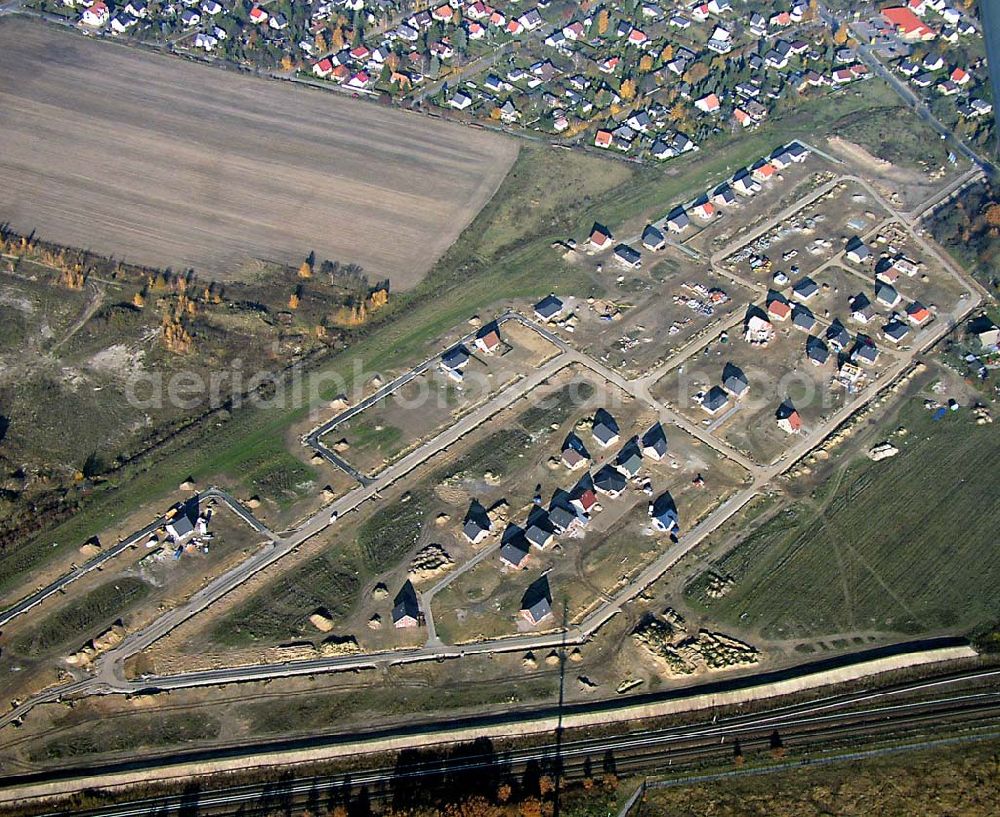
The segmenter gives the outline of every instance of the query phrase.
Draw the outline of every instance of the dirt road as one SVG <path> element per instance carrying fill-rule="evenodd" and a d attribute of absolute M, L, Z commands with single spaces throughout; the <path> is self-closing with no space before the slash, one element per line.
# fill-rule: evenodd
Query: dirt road
<path fill-rule="evenodd" d="M 311 249 L 320 257 L 363 265 L 371 280 L 388 276 L 397 291 L 414 286 L 493 194 L 517 155 L 515 140 L 330 94 L 311 91 L 85 38 L 26 19 L 4 17 L 0 23 L 0 218 L 23 233 L 36 230 L 42 238 L 143 264 L 180 269 L 192 267 L 209 277 L 226 279 L 238 275 L 249 259 L 279 260 L 297 265 Z"/>

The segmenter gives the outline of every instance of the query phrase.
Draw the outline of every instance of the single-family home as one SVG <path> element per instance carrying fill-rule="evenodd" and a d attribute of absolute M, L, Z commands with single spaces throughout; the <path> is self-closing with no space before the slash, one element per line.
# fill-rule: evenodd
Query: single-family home
<path fill-rule="evenodd" d="M 470 543 L 474 545 L 478 544 L 490 534 L 492 527 L 492 522 L 486 509 L 478 500 L 472 499 L 463 524 L 463 534 Z"/>
<path fill-rule="evenodd" d="M 722 386 L 725 391 L 737 399 L 744 397 L 749 391 L 749 386 L 748 379 L 743 370 L 731 362 L 727 362 L 723 368 L 722 377 Z"/>
<path fill-rule="evenodd" d="M 869 337 L 864 335 L 859 335 L 850 356 L 851 362 L 855 364 L 874 364 L 878 359 L 879 351 L 873 340 Z"/>
<path fill-rule="evenodd" d="M 249 13 L 249 18 L 252 23 L 260 25 L 266 22 L 269 18 L 268 12 L 259 6 L 254 6 Z"/>
<path fill-rule="evenodd" d="M 701 196 L 692 207 L 692 211 L 695 215 L 703 220 L 710 220 L 716 211 L 715 207 L 707 196 Z"/>
<path fill-rule="evenodd" d="M 811 332 L 816 323 L 816 318 L 810 309 L 802 304 L 796 303 L 792 310 L 792 324 L 796 329 L 807 332 Z"/>
<path fill-rule="evenodd" d="M 615 444 L 619 438 L 620 430 L 617 422 L 606 409 L 601 408 L 596 411 L 592 423 L 591 432 L 593 436 L 602 447 L 606 448 Z"/>
<path fill-rule="evenodd" d="M 543 621 L 554 617 L 551 605 L 551 594 L 547 575 L 543 575 L 528 587 L 522 599 L 520 611 L 521 616 L 531 625 L 537 625 Z"/>
<path fill-rule="evenodd" d="M 91 27 L 101 27 L 108 23 L 110 19 L 110 12 L 108 6 L 101 0 L 97 0 L 97 2 L 92 3 L 89 8 L 85 9 L 81 17 L 81 23 Z"/>
<path fill-rule="evenodd" d="M 793 297 L 801 301 L 806 302 L 813 298 L 819 291 L 819 286 L 811 277 L 805 276 L 793 285 L 792 290 Z"/>
<path fill-rule="evenodd" d="M 834 319 L 826 331 L 826 338 L 831 347 L 838 352 L 844 350 L 850 342 L 850 335 L 847 329 L 839 319 Z M 863 295 L 858 297 L 864 297 Z"/>
<path fill-rule="evenodd" d="M 542 321 L 551 321 L 563 312 L 564 306 L 563 302 L 553 294 L 550 294 L 534 305 L 534 313 L 537 318 Z"/>
<path fill-rule="evenodd" d="M 888 323 L 883 326 L 882 331 L 883 336 L 889 341 L 893 343 L 900 343 L 910 331 L 909 326 L 897 318 L 893 318 Z"/>
<path fill-rule="evenodd" d="M 772 292 L 768 294 L 767 307 L 767 315 L 771 320 L 782 322 L 788 319 L 791 313 L 791 307 L 788 301 L 778 293 Z"/>
<path fill-rule="evenodd" d="M 822 339 L 815 336 L 811 336 L 807 338 L 806 347 L 806 354 L 807 358 L 813 365 L 820 366 L 825 364 L 829 357 L 829 349 Z"/>
<path fill-rule="evenodd" d="M 651 224 L 648 224 L 642 234 L 642 244 L 647 250 L 654 251 L 660 250 L 664 247 L 666 242 L 664 234 L 658 228 Z"/>
<path fill-rule="evenodd" d="M 789 434 L 796 434 L 800 433 L 802 426 L 800 415 L 791 403 L 786 401 L 778 409 L 776 414 L 777 424 L 779 428 Z"/>
<path fill-rule="evenodd" d="M 702 408 L 711 416 L 715 415 L 729 404 L 729 396 L 727 392 L 718 385 L 712 387 L 703 398 L 701 404 Z"/>
<path fill-rule="evenodd" d="M 659 461 L 666 455 L 668 448 L 668 444 L 664 429 L 661 423 L 657 421 L 644 433 L 641 439 L 642 455 L 655 461 Z"/>
<path fill-rule="evenodd" d="M 641 253 L 632 247 L 624 243 L 618 245 L 614 251 L 615 259 L 622 265 L 629 269 L 638 269 L 641 265 Z"/>
<path fill-rule="evenodd" d="M 871 251 L 858 236 L 854 236 L 847 241 L 845 248 L 845 254 L 847 259 L 859 264 L 866 262 L 871 258 Z"/>
<path fill-rule="evenodd" d="M 710 114 L 718 112 L 721 106 L 719 98 L 715 93 L 711 93 L 695 101 L 695 107 L 704 113 Z"/>
<path fill-rule="evenodd" d="M 878 302 L 889 308 L 893 308 L 900 302 L 901 298 L 900 294 L 892 285 L 882 281 L 876 281 L 875 288 L 875 297 Z"/>
<path fill-rule="evenodd" d="M 907 318 L 913 325 L 918 327 L 923 326 L 931 317 L 931 313 L 921 302 L 915 301 L 906 308 Z"/>
<path fill-rule="evenodd" d="M 605 464 L 594 476 L 594 488 L 598 492 L 614 498 L 624 492 L 627 486 L 627 481 L 625 475 L 611 464 Z"/>
<path fill-rule="evenodd" d="M 665 533 L 676 535 L 680 530 L 678 513 L 675 502 L 668 491 L 649 504 L 648 513 L 656 529 Z"/>
<path fill-rule="evenodd" d="M 680 233 L 687 229 L 690 225 L 690 218 L 682 207 L 677 207 L 667 216 L 666 225 L 670 231 Z"/>
<path fill-rule="evenodd" d="M 411 581 L 407 580 L 395 598 L 392 613 L 392 620 L 395 628 L 411 628 L 419 625 L 421 617 L 417 595 Z"/>
<path fill-rule="evenodd" d="M 758 310 L 749 315 L 745 322 L 744 333 L 744 340 L 749 343 L 757 345 L 767 344 L 774 336 L 774 331 L 773 326 L 763 313 Z"/>
<path fill-rule="evenodd" d="M 856 322 L 865 325 L 871 321 L 876 315 L 873 305 L 864 293 L 860 293 L 850 299 L 851 313 L 851 317 Z"/>
<path fill-rule="evenodd" d="M 448 102 L 449 106 L 457 110 L 466 110 L 473 105 L 473 100 L 471 96 L 460 89 L 451 98 Z"/>
<path fill-rule="evenodd" d="M 474 344 L 477 349 L 486 354 L 494 354 L 501 346 L 501 340 L 499 332 L 499 326 L 495 321 L 491 321 L 480 328 L 475 337 Z"/>

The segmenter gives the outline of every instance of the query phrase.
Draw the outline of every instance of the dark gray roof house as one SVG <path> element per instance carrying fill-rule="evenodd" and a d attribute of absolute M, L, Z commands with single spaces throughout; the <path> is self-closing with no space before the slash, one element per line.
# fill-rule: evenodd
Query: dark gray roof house
<path fill-rule="evenodd" d="M 645 248 L 652 251 L 662 249 L 665 244 L 665 235 L 657 228 L 651 224 L 645 228 L 642 237 L 642 243 Z"/>
<path fill-rule="evenodd" d="M 845 252 L 848 259 L 858 263 L 862 263 L 871 257 L 871 251 L 857 235 L 850 238 L 845 246 Z"/>
<path fill-rule="evenodd" d="M 901 342 L 904 337 L 909 333 L 909 327 L 904 323 L 896 319 L 893 319 L 883 327 L 883 335 L 892 342 L 897 343 Z"/>
<path fill-rule="evenodd" d="M 702 408 L 711 415 L 716 413 L 729 404 L 729 396 L 724 389 L 719 386 L 713 386 L 705 396 L 702 402 Z"/>
<path fill-rule="evenodd" d="M 518 568 L 522 567 L 529 554 L 530 546 L 525 538 L 523 530 L 517 525 L 512 523 L 504 530 L 499 553 L 501 561 L 511 567 Z"/>
<path fill-rule="evenodd" d="M 679 518 L 675 501 L 669 492 L 665 492 L 649 505 L 648 514 L 653 520 L 655 527 L 661 531 L 673 534 L 679 533 Z"/>
<path fill-rule="evenodd" d="M 594 416 L 592 428 L 592 434 L 599 444 L 604 447 L 608 447 L 614 444 L 618 440 L 620 431 L 618 424 L 606 409 L 598 409 Z"/>
<path fill-rule="evenodd" d="M 473 499 L 467 512 L 463 526 L 463 532 L 467 539 L 474 544 L 480 541 L 487 536 L 493 526 L 485 507 L 477 500 Z"/>
<path fill-rule="evenodd" d="M 577 514 L 567 506 L 562 504 L 554 504 L 549 511 L 549 521 L 556 533 L 562 533 L 568 530 L 578 522 Z"/>
<path fill-rule="evenodd" d="M 738 367 L 730 362 L 727 362 L 723 368 L 722 379 L 722 385 L 725 390 L 734 396 L 741 397 L 746 394 L 749 388 L 748 380 L 744 372 Z"/>
<path fill-rule="evenodd" d="M 657 461 L 667 454 L 668 446 L 668 442 L 663 428 L 661 423 L 657 421 L 644 433 L 641 439 L 642 451 L 645 456 Z"/>
<path fill-rule="evenodd" d="M 829 357 L 829 349 L 824 341 L 818 337 L 814 336 L 810 336 L 807 340 L 806 345 L 806 354 L 809 360 L 816 365 L 821 365 L 825 364 Z"/>
<path fill-rule="evenodd" d="M 805 276 L 796 283 L 793 287 L 793 296 L 801 300 L 808 300 L 814 296 L 819 290 L 818 286 L 812 278 Z"/>
<path fill-rule="evenodd" d="M 816 319 L 812 312 L 805 306 L 801 304 L 796 304 L 792 310 L 792 322 L 796 329 L 808 332 L 812 330 L 816 323 Z"/>
<path fill-rule="evenodd" d="M 392 610 L 392 619 L 395 627 L 403 628 L 419 626 L 420 612 L 416 592 L 411 582 L 407 580 L 394 600 L 394 606 Z"/>
<path fill-rule="evenodd" d="M 875 294 L 876 300 L 886 306 L 891 308 L 895 306 L 899 303 L 901 297 L 895 287 L 883 281 L 877 281 L 875 287 Z"/>
<path fill-rule="evenodd" d="M 641 253 L 630 246 L 626 244 L 620 244 L 614 249 L 614 254 L 620 263 L 629 268 L 635 269 L 641 266 Z"/>
<path fill-rule="evenodd" d="M 666 221 L 667 228 L 675 232 L 681 232 L 687 228 L 690 224 L 690 218 L 683 208 L 678 207 L 669 214 Z"/>
<path fill-rule="evenodd" d="M 613 497 L 618 495 L 626 489 L 627 483 L 625 476 L 617 469 L 609 464 L 605 464 L 594 476 L 594 486 L 597 491 Z"/>
<path fill-rule="evenodd" d="M 521 615 L 532 624 L 537 624 L 552 615 L 551 598 L 551 592 L 547 576 L 543 575 L 529 586 L 522 598 L 521 607 Z"/>
<path fill-rule="evenodd" d="M 560 314 L 564 307 L 563 302 L 552 294 L 544 298 L 534 306 L 535 315 L 541 320 L 546 321 L 550 320 Z"/>
<path fill-rule="evenodd" d="M 628 477 L 634 477 L 638 472 L 642 466 L 642 455 L 637 438 L 633 438 L 627 442 L 619 452 L 616 458 L 616 465 L 619 470 Z"/>
<path fill-rule="evenodd" d="M 459 345 L 448 351 L 441 357 L 441 363 L 444 368 L 453 371 L 458 371 L 465 367 L 470 359 L 470 355 L 463 345 Z"/>
<path fill-rule="evenodd" d="M 869 338 L 863 335 L 859 335 L 851 354 L 851 360 L 855 363 L 874 363 L 878 356 L 879 352 L 874 342 Z"/>
<path fill-rule="evenodd" d="M 549 513 L 545 509 L 536 507 L 530 512 L 524 535 L 528 543 L 539 549 L 544 549 L 552 540 L 554 536 L 554 530 L 549 518 Z"/>
<path fill-rule="evenodd" d="M 832 348 L 836 351 L 840 351 L 847 347 L 850 341 L 850 335 L 847 329 L 839 319 L 835 319 L 826 330 L 826 338 Z"/>

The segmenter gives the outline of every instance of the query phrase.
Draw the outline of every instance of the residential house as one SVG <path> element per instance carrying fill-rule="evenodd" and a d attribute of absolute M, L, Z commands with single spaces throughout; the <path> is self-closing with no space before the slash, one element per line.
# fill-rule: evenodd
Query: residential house
<path fill-rule="evenodd" d="M 492 528 L 492 522 L 486 509 L 478 500 L 472 499 L 463 524 L 463 534 L 472 545 L 480 544 L 490 533 Z"/>
<path fill-rule="evenodd" d="M 647 250 L 654 251 L 660 250 L 664 247 L 666 242 L 664 234 L 657 228 L 653 224 L 648 224 L 642 234 L 642 244 Z"/>
<path fill-rule="evenodd" d="M 543 621 L 553 617 L 551 594 L 547 575 L 543 575 L 529 586 L 522 598 L 520 612 L 521 616 L 532 625 L 537 625 Z"/>
<path fill-rule="evenodd" d="M 792 310 L 792 324 L 796 329 L 807 332 L 811 332 L 816 323 L 816 319 L 813 313 L 806 306 L 796 303 Z"/>
<path fill-rule="evenodd" d="M 711 93 L 695 101 L 695 107 L 704 113 L 710 114 L 718 112 L 721 106 L 719 98 L 715 93 Z"/>
<path fill-rule="evenodd" d="M 516 524 L 511 524 L 504 532 L 499 553 L 500 561 L 509 567 L 517 569 L 525 566 L 529 556 L 530 546 L 525 539 L 523 531 Z"/>
<path fill-rule="evenodd" d="M 597 512 L 600 508 L 598 504 L 595 492 L 592 488 L 584 488 L 574 493 L 569 503 L 576 509 L 579 514 L 586 515 Z"/>
<path fill-rule="evenodd" d="M 664 429 L 661 423 L 657 421 L 644 433 L 641 439 L 642 455 L 656 461 L 660 461 L 666 455 L 668 448 L 668 444 Z"/>
<path fill-rule="evenodd" d="M 619 263 L 629 269 L 638 269 L 641 265 L 641 254 L 637 250 L 626 244 L 619 244 L 615 249 L 614 254 Z"/>
<path fill-rule="evenodd" d="M 473 105 L 473 101 L 472 97 L 463 91 L 459 90 L 452 97 L 448 103 L 450 107 L 460 111 L 469 109 Z"/>
<path fill-rule="evenodd" d="M 846 348 L 850 341 L 850 335 L 847 329 L 839 319 L 835 319 L 826 330 L 826 338 L 831 347 L 838 352 L 842 351 Z M 863 295 L 858 297 L 864 297 Z"/>
<path fill-rule="evenodd" d="M 605 226 L 595 222 L 592 228 L 589 238 L 589 242 L 592 248 L 598 251 L 606 249 L 612 245 L 613 241 L 613 237 L 611 231 Z"/>
<path fill-rule="evenodd" d="M 749 391 L 749 385 L 748 380 L 744 372 L 738 366 L 728 361 L 723 368 L 722 377 L 722 386 L 725 391 L 737 399 L 744 397 Z"/>
<path fill-rule="evenodd" d="M 968 333 L 977 340 L 983 350 L 991 351 L 996 349 L 1000 343 L 1000 330 L 987 315 L 980 315 L 973 319 L 968 325 Z"/>
<path fill-rule="evenodd" d="M 269 19 L 269 15 L 267 11 L 258 6 L 254 6 L 249 13 L 249 18 L 251 22 L 257 25 L 261 25 Z"/>
<path fill-rule="evenodd" d="M 879 352 L 874 342 L 870 337 L 863 335 L 859 335 L 850 356 L 851 362 L 855 364 L 874 364 L 878 358 Z"/>
<path fill-rule="evenodd" d="M 812 278 L 805 276 L 793 285 L 792 292 L 793 297 L 801 301 L 806 302 L 813 298 L 819 291 L 819 286 Z"/>
<path fill-rule="evenodd" d="M 407 580 L 395 598 L 392 613 L 392 620 L 395 628 L 411 628 L 419 625 L 421 617 L 417 596 L 411 581 Z"/>
<path fill-rule="evenodd" d="M 692 207 L 692 211 L 695 215 L 703 220 L 710 220 L 716 211 L 715 207 L 707 196 L 701 196 Z"/>
<path fill-rule="evenodd" d="M 666 225 L 670 231 L 680 233 L 687 229 L 690 225 L 690 218 L 681 206 L 673 210 L 668 216 L 666 221 Z"/>
<path fill-rule="evenodd" d="M 921 327 L 931 318 L 931 313 L 924 305 L 917 301 L 915 301 L 906 308 L 907 318 L 914 326 Z"/>
<path fill-rule="evenodd" d="M 590 455 L 579 436 L 575 433 L 570 433 L 567 437 L 563 444 L 562 451 L 562 460 L 565 466 L 571 470 L 575 470 L 586 466 L 590 460 Z"/>
<path fill-rule="evenodd" d="M 618 441 L 620 430 L 617 422 L 608 411 L 602 408 L 597 410 L 592 421 L 592 435 L 602 447 L 606 448 L 612 446 Z"/>
<path fill-rule="evenodd" d="M 563 302 L 558 298 L 552 294 L 550 294 L 534 305 L 534 314 L 539 320 L 547 322 L 552 320 L 562 313 L 564 306 Z"/>
<path fill-rule="evenodd" d="M 745 322 L 744 331 L 744 340 L 749 343 L 756 345 L 766 345 L 774 336 L 774 331 L 773 326 L 759 310 L 750 314 Z"/>
<path fill-rule="evenodd" d="M 110 12 L 108 6 L 101 0 L 97 0 L 97 2 L 92 3 L 89 8 L 85 9 L 81 17 L 81 23 L 91 27 L 101 27 L 108 23 L 110 19 Z"/>
<path fill-rule="evenodd" d="M 648 513 L 656 529 L 662 532 L 674 535 L 678 534 L 680 529 L 679 518 L 675 502 L 670 494 L 666 492 L 649 504 Z"/>
<path fill-rule="evenodd" d="M 792 404 L 786 401 L 779 408 L 776 414 L 777 424 L 779 428 L 789 434 L 799 434 L 802 428 L 802 422 L 799 414 Z"/>
<path fill-rule="evenodd" d="M 495 321 L 491 321 L 480 328 L 476 335 L 474 342 L 475 347 L 482 352 L 488 354 L 494 354 L 501 346 L 501 340 L 499 332 L 499 326 Z"/>
<path fill-rule="evenodd" d="M 811 336 L 807 338 L 806 347 L 806 354 L 807 358 L 813 365 L 820 366 L 825 364 L 829 357 L 829 349 L 822 339 L 815 336 Z"/>
<path fill-rule="evenodd" d="M 638 473 L 642 465 L 642 455 L 637 438 L 633 438 L 625 444 L 616 457 L 615 464 L 616 468 L 628 478 L 634 478 Z"/>
<path fill-rule="evenodd" d="M 889 341 L 893 343 L 900 343 L 910 331 L 909 326 L 897 318 L 893 318 L 888 323 L 883 326 L 882 331 L 883 336 Z"/>
<path fill-rule="evenodd" d="M 858 323 L 865 325 L 871 321 L 876 315 L 873 305 L 864 293 L 860 293 L 850 299 L 850 305 L 852 310 L 851 315 L 852 319 Z"/>
<path fill-rule="evenodd" d="M 729 185 L 724 183 L 717 188 L 712 195 L 712 202 L 719 207 L 727 207 L 736 203 L 736 197 L 732 189 Z"/>
<path fill-rule="evenodd" d="M 877 281 L 875 287 L 875 297 L 878 302 L 889 308 L 893 308 L 900 302 L 901 297 L 897 290 L 890 284 L 881 281 Z"/>
<path fill-rule="evenodd" d="M 772 291 L 768 296 L 767 305 L 767 313 L 768 317 L 775 321 L 782 322 L 788 319 L 791 314 L 791 307 L 788 301 L 781 295 Z"/>
<path fill-rule="evenodd" d="M 703 398 L 701 404 L 702 408 L 711 416 L 715 415 L 729 404 L 729 396 L 727 392 L 719 386 L 713 386 Z"/>
<path fill-rule="evenodd" d="M 847 243 L 845 247 L 845 254 L 847 259 L 859 264 L 866 262 L 871 258 L 871 251 L 858 236 L 853 236 Z"/>
<path fill-rule="evenodd" d="M 596 491 L 612 498 L 616 497 L 623 493 L 627 487 L 627 481 L 624 474 L 610 464 L 605 464 L 594 476 L 594 486 Z"/>

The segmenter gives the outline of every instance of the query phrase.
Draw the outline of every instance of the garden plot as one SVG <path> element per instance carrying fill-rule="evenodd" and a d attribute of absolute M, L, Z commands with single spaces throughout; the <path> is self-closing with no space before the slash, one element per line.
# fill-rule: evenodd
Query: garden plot
<path fill-rule="evenodd" d="M 375 475 L 388 465 L 447 427 L 457 419 L 538 367 L 558 353 L 558 349 L 532 330 L 509 320 L 499 329 L 500 345 L 492 352 L 484 352 L 470 342 L 462 347 L 468 353 L 468 361 L 460 371 L 460 381 L 445 369 L 445 359 L 376 403 L 334 427 L 323 440 L 363 473 Z"/>
<path fill-rule="evenodd" d="M 664 261 L 653 268 L 653 275 L 659 279 L 654 292 L 628 309 L 613 308 L 608 320 L 600 302 L 593 308 L 584 307 L 576 312 L 579 319 L 574 342 L 585 351 L 630 377 L 639 375 L 654 367 L 702 334 L 708 334 L 735 314 L 745 309 L 753 295 L 750 290 L 691 262 L 679 265 Z"/>
<path fill-rule="evenodd" d="M 849 181 L 838 183 L 829 191 L 765 233 L 727 257 L 722 264 L 735 273 L 749 276 L 765 284 L 771 284 L 774 276 L 783 271 L 791 279 L 811 273 L 842 251 L 850 238 L 857 236 L 865 239 L 889 214 L 859 185 Z"/>

